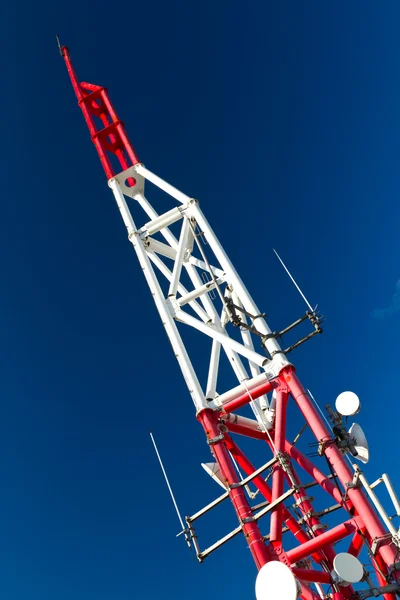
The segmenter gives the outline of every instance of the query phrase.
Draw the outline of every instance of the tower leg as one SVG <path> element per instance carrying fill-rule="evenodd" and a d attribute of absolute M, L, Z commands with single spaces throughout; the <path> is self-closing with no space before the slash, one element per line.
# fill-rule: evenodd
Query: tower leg
<path fill-rule="evenodd" d="M 221 432 L 218 427 L 218 416 L 210 409 L 205 409 L 198 414 L 198 419 L 204 428 L 211 451 L 230 490 L 230 497 L 236 512 L 248 545 L 258 569 L 259 569 L 270 560 L 269 554 L 257 523 L 253 521 L 253 514 L 242 487 L 232 487 L 232 485 L 239 483 L 237 475 L 227 449 Z"/>
<path fill-rule="evenodd" d="M 355 488 L 349 488 L 347 484 L 351 484 L 353 478 L 353 474 L 346 463 L 344 457 L 336 445 L 331 444 L 326 446 L 324 451 L 326 456 L 337 475 L 347 493 L 349 498 L 363 521 L 371 539 L 380 539 L 384 537 L 386 533 L 371 505 L 369 503 L 362 490 Z M 305 390 L 301 384 L 294 371 L 293 367 L 287 367 L 281 374 L 289 388 L 292 395 L 307 421 L 317 440 L 320 441 L 331 439 L 331 434 L 325 426 Z M 395 563 L 397 551 L 390 539 L 383 539 L 379 548 L 379 552 L 388 568 Z"/>

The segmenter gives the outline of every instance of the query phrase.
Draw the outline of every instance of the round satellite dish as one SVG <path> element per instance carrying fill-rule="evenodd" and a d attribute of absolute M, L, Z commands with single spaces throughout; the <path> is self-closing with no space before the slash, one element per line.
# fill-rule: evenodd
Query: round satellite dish
<path fill-rule="evenodd" d="M 337 398 L 335 402 L 336 410 L 343 416 L 352 416 L 358 413 L 361 407 L 360 401 L 357 395 L 350 391 L 345 391 L 340 394 Z"/>
<path fill-rule="evenodd" d="M 356 458 L 362 462 L 367 463 L 369 459 L 369 449 L 367 440 L 365 435 L 361 427 L 357 423 L 353 423 L 348 432 L 350 436 L 354 439 L 354 446 L 357 453 Z"/>
<path fill-rule="evenodd" d="M 333 562 L 334 571 L 332 575 L 336 582 L 344 586 L 360 582 L 364 575 L 364 570 L 360 561 L 354 556 L 348 553 L 344 552 L 336 555 Z"/>
<path fill-rule="evenodd" d="M 255 591 L 257 600 L 298 600 L 301 589 L 300 585 L 294 576 L 289 567 L 282 563 L 277 561 L 273 561 L 264 565 L 259 572 L 256 581 Z"/>

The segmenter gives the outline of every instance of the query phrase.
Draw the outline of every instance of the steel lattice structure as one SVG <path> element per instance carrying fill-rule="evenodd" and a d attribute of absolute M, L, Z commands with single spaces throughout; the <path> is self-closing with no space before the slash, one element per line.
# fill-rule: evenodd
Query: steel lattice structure
<path fill-rule="evenodd" d="M 208 444 L 215 461 L 215 474 L 225 489 L 223 494 L 206 507 L 187 519 L 184 532 L 188 543 L 193 544 L 200 561 L 238 533 L 244 535 L 258 570 L 272 561 L 279 561 L 289 567 L 299 584 L 299 596 L 305 600 L 359 598 L 382 595 L 387 600 L 394 599 L 400 590 L 397 558 L 400 546 L 398 533 L 361 470 L 346 458 L 357 455 L 352 438 L 344 431 L 338 412 L 330 411 L 333 428 L 323 420 L 309 394 L 302 385 L 288 356 L 293 348 L 321 331 L 321 317 L 310 308 L 304 317 L 281 332 L 273 332 L 234 267 L 195 199 L 189 197 L 147 169 L 139 160 L 104 87 L 80 82 L 73 68 L 68 49 L 62 45 L 61 50 L 76 95 L 127 231 L 196 409 L 196 415 L 205 432 Z M 235 530 L 205 550 L 201 551 L 193 524 L 210 509 L 229 498 L 236 512 L 239 524 Z M 286 438 L 286 419 L 290 411 L 289 398 L 297 404 L 316 440 L 319 455 L 325 457 L 330 468 L 328 475 Z M 365 570 L 357 589 L 335 574 L 336 543 L 349 538 L 347 552 L 356 558 L 366 548 L 374 569 L 373 580 Z M 187 327 L 210 339 L 209 369 L 206 382 L 200 382 L 180 332 Z M 272 456 L 260 469 L 253 466 L 237 443 L 237 434 L 259 440 Z M 160 216 L 145 197 L 145 187 L 149 182 L 169 195 L 171 206 Z M 299 323 L 308 320 L 312 326 L 311 333 L 289 348 L 283 350 L 278 340 Z M 228 359 L 238 384 L 231 389 L 217 392 L 220 359 L 223 352 Z M 310 486 L 319 486 L 336 504 L 318 512 L 306 490 Z M 257 507 L 251 506 L 251 496 L 245 491 L 252 481 L 266 501 Z M 129 206 L 133 200 L 142 208 L 144 224 L 135 225 Z M 334 511 L 341 512 L 341 522 L 328 528 L 323 522 L 324 516 Z M 282 536 L 286 530 L 295 536 L 296 545 L 285 551 Z M 259 523 L 262 516 L 270 519 L 268 536 L 261 534 Z M 255 418 L 241 416 L 235 412 L 248 404 L 253 411 Z M 301 518 L 297 519 L 290 507 L 294 503 Z M 306 473 L 311 482 L 303 485 L 299 472 L 303 478 Z M 270 486 L 265 479 L 265 472 L 272 473 Z M 387 486 L 396 501 L 393 489 Z"/>

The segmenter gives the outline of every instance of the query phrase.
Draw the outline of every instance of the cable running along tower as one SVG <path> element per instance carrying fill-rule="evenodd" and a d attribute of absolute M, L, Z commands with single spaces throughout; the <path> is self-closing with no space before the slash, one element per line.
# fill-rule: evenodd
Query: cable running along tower
<path fill-rule="evenodd" d="M 270 328 L 196 201 L 147 169 L 139 160 L 104 87 L 79 81 L 73 67 L 68 48 L 59 46 L 74 90 L 128 234 L 193 401 L 197 418 L 204 430 L 213 461 L 202 466 L 223 489 L 223 493 L 195 514 L 186 518 L 183 533 L 188 544 L 193 546 L 200 562 L 236 535 L 244 535 L 257 569 L 256 600 L 305 600 L 363 598 L 382 596 L 386 600 L 393 600 L 400 595 L 400 535 L 374 490 L 379 483 L 384 484 L 394 504 L 396 515 L 400 515 L 399 503 L 386 473 L 370 485 L 356 460 L 364 464 L 368 459 L 368 447 L 361 428 L 355 424 L 347 431 L 343 418 L 357 413 L 360 406 L 358 397 L 347 391 L 337 398 L 335 409 L 327 406 L 328 419 L 323 416 L 311 395 L 302 385 L 289 358 L 291 351 L 321 331 L 322 317 L 309 304 L 306 314 L 280 332 Z M 200 518 L 216 506 L 230 499 L 238 518 L 238 527 L 208 548 L 201 548 L 197 533 Z M 286 438 L 286 422 L 295 402 L 315 440 L 315 462 Z M 209 341 L 209 366 L 206 381 L 200 381 L 180 333 L 188 327 Z M 265 454 L 265 464 L 253 466 L 238 444 L 239 435 L 257 440 Z M 153 186 L 167 193 L 170 203 L 161 214 L 157 213 L 144 193 Z M 223 353 L 231 366 L 234 383 L 230 389 L 219 389 L 218 376 Z M 287 348 L 278 343 L 289 332 L 308 321 L 311 332 Z M 319 496 L 329 504 L 317 507 L 308 491 L 322 490 Z M 265 500 L 254 507 L 250 484 Z M 132 218 L 133 206 L 141 215 L 138 225 Z M 247 406 L 252 409 L 253 418 L 239 414 Z M 359 560 L 365 555 L 368 567 Z"/>

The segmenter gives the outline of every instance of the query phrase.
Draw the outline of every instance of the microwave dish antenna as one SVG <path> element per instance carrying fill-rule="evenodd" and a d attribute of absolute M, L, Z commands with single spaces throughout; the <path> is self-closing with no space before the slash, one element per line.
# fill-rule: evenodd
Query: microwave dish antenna
<path fill-rule="evenodd" d="M 360 460 L 364 464 L 368 463 L 369 459 L 369 448 L 367 440 L 363 430 L 357 423 L 353 423 L 350 428 L 348 433 L 352 441 L 356 454 L 354 455 L 356 459 Z"/>
<path fill-rule="evenodd" d="M 361 408 L 361 403 L 358 396 L 354 392 L 348 391 L 344 391 L 336 397 L 335 405 L 337 412 L 344 416 L 352 416 L 357 415 Z"/>

